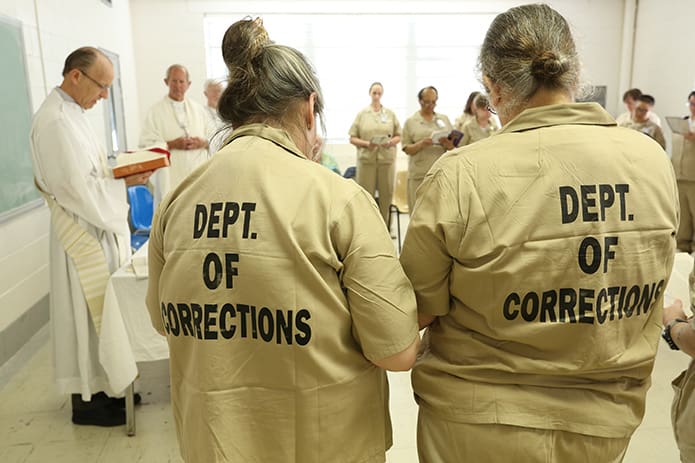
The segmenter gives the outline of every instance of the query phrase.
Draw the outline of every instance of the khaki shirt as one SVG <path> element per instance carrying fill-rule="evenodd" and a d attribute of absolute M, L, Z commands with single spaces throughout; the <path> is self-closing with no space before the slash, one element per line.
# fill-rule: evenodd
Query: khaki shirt
<path fill-rule="evenodd" d="M 366 141 L 371 141 L 378 137 L 388 137 L 389 139 L 401 135 L 401 126 L 394 112 L 389 109 L 383 107 L 379 112 L 374 112 L 370 105 L 358 113 L 349 131 L 349 136 L 359 138 Z M 386 148 L 380 146 L 374 149 L 362 147 L 357 147 L 357 160 L 363 164 L 390 164 L 394 162 L 396 158 L 396 147 Z"/>
<path fill-rule="evenodd" d="M 653 139 L 664 149 L 666 148 L 666 144 L 664 136 L 660 126 L 656 124 L 650 120 L 645 121 L 647 122 L 640 123 L 630 120 L 620 125 L 623 127 L 629 128 L 640 132 L 648 136 Z"/>
<path fill-rule="evenodd" d="M 147 304 L 154 327 L 169 338 L 173 410 L 183 459 L 188 462 L 384 462 L 384 451 L 391 445 L 386 373 L 370 362 L 401 352 L 418 337 L 414 292 L 397 260 L 392 243 L 375 203 L 361 187 L 306 159 L 284 131 L 256 124 L 235 129 L 230 143 L 182 182 L 160 205 L 151 231 Z"/>
<path fill-rule="evenodd" d="M 678 196 L 673 172 L 662 150 L 644 135 L 616 127 L 614 120 L 596 103 L 577 103 L 528 109 L 507 124 L 496 136 L 450 152 L 435 164 L 418 191 L 418 204 L 406 234 L 401 261 L 416 291 L 419 313 L 438 317 L 425 332 L 423 351 L 413 371 L 413 386 L 419 404 L 445 419 L 468 423 L 496 423 L 619 438 L 629 436 L 640 423 L 660 333 L 664 291 L 672 266 L 678 222 Z"/>
<path fill-rule="evenodd" d="M 690 181 L 695 181 L 695 142 L 687 140 L 681 135 L 676 133 L 672 133 L 672 155 L 671 159 L 677 180 Z"/>
<path fill-rule="evenodd" d="M 420 111 L 416 111 L 404 124 L 401 140 L 402 147 L 408 145 L 418 142 L 423 139 L 431 137 L 432 132 L 447 129 L 452 131 L 452 126 L 447 116 L 435 112 L 433 121 L 426 121 L 422 116 Z M 408 156 L 409 160 L 409 166 L 408 170 L 410 178 L 422 179 L 437 159 L 447 150 L 439 144 L 434 144 L 424 148 L 416 154 Z"/>
<path fill-rule="evenodd" d="M 499 128 L 493 118 L 491 118 L 486 129 L 481 128 L 476 119 L 474 118 L 465 123 L 462 129 L 463 136 L 458 146 L 464 146 L 489 137 L 495 133 Z"/>

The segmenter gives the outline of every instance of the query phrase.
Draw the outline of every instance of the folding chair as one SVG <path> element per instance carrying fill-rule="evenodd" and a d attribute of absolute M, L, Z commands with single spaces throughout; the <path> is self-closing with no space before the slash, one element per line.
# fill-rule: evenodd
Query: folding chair
<path fill-rule="evenodd" d="M 408 171 L 398 171 L 396 174 L 396 181 L 394 189 L 393 201 L 389 208 L 390 213 L 395 213 L 397 224 L 398 249 L 399 255 L 402 247 L 402 236 L 400 218 L 400 214 L 409 214 L 409 208 L 407 198 L 407 185 Z"/>
<path fill-rule="evenodd" d="M 149 238 L 152 223 L 153 213 L 153 196 L 147 187 L 143 185 L 134 185 L 127 188 L 130 207 L 131 241 L 131 246 L 134 252 L 140 248 Z"/>

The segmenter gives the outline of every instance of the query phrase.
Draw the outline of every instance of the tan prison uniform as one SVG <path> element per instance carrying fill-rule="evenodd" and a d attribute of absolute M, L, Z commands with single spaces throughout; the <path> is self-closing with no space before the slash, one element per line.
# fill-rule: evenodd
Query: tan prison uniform
<path fill-rule="evenodd" d="M 386 148 L 379 146 L 372 149 L 364 147 L 357 147 L 356 182 L 374 197 L 375 191 L 379 191 L 379 198 L 378 202 L 380 211 L 385 223 L 389 224 L 389 208 L 392 202 L 394 189 L 395 173 L 396 147 Z M 349 135 L 367 141 L 372 141 L 378 144 L 387 143 L 392 137 L 401 135 L 401 126 L 394 112 L 382 107 L 380 111 L 374 111 L 370 105 L 358 113 L 349 131 Z"/>
<path fill-rule="evenodd" d="M 691 360 L 688 368 L 681 373 L 672 383 L 674 391 L 674 397 L 671 409 L 671 415 L 674 434 L 680 453 L 682 463 L 695 463 L 695 360 Z M 695 330 L 695 322 L 691 327 Z"/>
<path fill-rule="evenodd" d="M 680 134 L 673 133 L 672 138 L 672 157 L 671 159 L 678 183 L 681 219 L 677 237 L 677 241 L 678 249 L 690 253 L 695 251 L 695 142 L 687 140 Z M 690 122 L 691 132 L 695 132 L 692 119 Z"/>
<path fill-rule="evenodd" d="M 417 206 L 408 229 L 401 260 L 415 290 L 419 313 L 438 317 L 425 332 L 423 352 L 413 371 L 413 385 L 419 406 L 445 421 L 475 424 L 501 424 L 513 427 L 553 430 L 618 439 L 628 438 L 640 423 L 661 328 L 663 293 L 672 267 L 678 218 L 677 191 L 673 172 L 661 148 L 640 133 L 615 126 L 614 120 L 596 103 L 579 103 L 527 109 L 505 126 L 495 136 L 453 151 L 434 165 L 418 192 Z M 515 439 L 500 437 L 498 446 L 514 445 Z"/>
<path fill-rule="evenodd" d="M 408 200 L 409 210 L 413 212 L 415 201 L 415 193 L 430 168 L 434 163 L 447 149 L 437 143 L 426 147 L 409 157 L 408 180 Z M 451 124 L 447 116 L 442 114 L 436 113 L 431 121 L 426 121 L 421 114 L 420 111 L 416 111 L 404 124 L 401 142 L 402 146 L 410 145 L 426 138 L 430 138 L 433 132 L 446 129 L 452 130 Z"/>
<path fill-rule="evenodd" d="M 490 119 L 486 128 L 483 128 L 478 124 L 477 119 L 473 118 L 464 125 L 461 130 L 463 134 L 462 138 L 458 145 L 459 147 L 467 145 L 489 137 L 496 132 L 499 128 L 493 118 Z"/>
<path fill-rule="evenodd" d="M 626 127 L 640 132 L 652 138 L 664 149 L 666 148 L 666 144 L 664 136 L 660 126 L 650 120 L 641 123 L 630 120 L 620 125 L 623 127 Z"/>
<path fill-rule="evenodd" d="M 150 239 L 148 306 L 154 327 L 169 337 L 172 405 L 183 459 L 187 462 L 281 462 L 286 463 L 385 462 L 385 450 L 391 446 L 386 373 L 369 362 L 401 352 L 418 337 L 413 290 L 395 257 L 394 248 L 374 202 L 360 186 L 305 158 L 284 131 L 257 124 L 235 129 L 230 143 L 183 181 L 159 207 Z"/>

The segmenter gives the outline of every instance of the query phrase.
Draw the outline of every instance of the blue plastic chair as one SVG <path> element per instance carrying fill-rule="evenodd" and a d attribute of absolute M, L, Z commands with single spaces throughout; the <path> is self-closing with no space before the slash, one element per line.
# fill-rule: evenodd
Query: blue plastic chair
<path fill-rule="evenodd" d="M 153 205 L 153 196 L 147 187 L 143 185 L 133 185 L 128 188 L 128 200 L 130 204 L 131 240 L 131 246 L 134 251 L 138 250 L 149 238 L 152 222 L 154 206 Z"/>

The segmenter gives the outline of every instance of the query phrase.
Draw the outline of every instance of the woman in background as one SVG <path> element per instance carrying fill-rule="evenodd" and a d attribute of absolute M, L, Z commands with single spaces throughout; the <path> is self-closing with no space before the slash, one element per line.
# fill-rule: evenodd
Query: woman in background
<path fill-rule="evenodd" d="M 489 107 L 489 99 L 484 95 L 480 94 L 474 98 L 472 106 L 474 109 L 474 117 L 465 124 L 462 129 L 463 136 L 458 146 L 464 146 L 489 137 L 499 129 L 493 117 Z"/>
<path fill-rule="evenodd" d="M 394 112 L 382 105 L 381 100 L 383 93 L 383 87 L 381 83 L 375 82 L 368 88 L 372 103 L 358 113 L 349 131 L 350 143 L 357 147 L 356 180 L 373 198 L 378 190 L 378 203 L 380 212 L 385 223 L 390 226 L 389 211 L 393 196 L 395 176 L 396 146 L 401 140 L 401 126 Z"/>
<path fill-rule="evenodd" d="M 435 87 L 429 86 L 418 91 L 418 99 L 421 109 L 406 120 L 403 131 L 402 140 L 402 149 L 409 156 L 408 179 L 408 186 L 407 193 L 409 210 L 412 214 L 415 203 L 417 189 L 430 168 L 439 157 L 448 150 L 454 149 L 455 145 L 445 136 L 433 140 L 432 135 L 446 132 L 450 133 L 453 128 L 447 116 L 434 111 L 438 98 L 438 93 Z"/>
<path fill-rule="evenodd" d="M 463 112 L 455 121 L 454 128 L 459 131 L 462 131 L 464 125 L 470 120 L 474 117 L 474 111 L 473 102 L 476 96 L 482 94 L 478 91 L 474 91 L 469 94 Z"/>
<path fill-rule="evenodd" d="M 339 177 L 311 159 L 324 104 L 318 79 L 306 58 L 298 50 L 271 42 L 260 19 L 235 22 L 223 37 L 222 53 L 229 72 L 228 85 L 219 102 L 219 115 L 234 128 L 222 149 L 210 161 L 194 171 L 158 206 L 149 243 L 149 282 L 147 304 L 154 327 L 169 339 L 172 406 L 182 457 L 187 463 L 248 462 L 315 463 L 336 462 L 383 463 L 391 440 L 386 369 L 407 370 L 413 364 L 419 341 L 413 291 L 396 258 L 394 248 L 371 197 L 355 182 Z"/>

